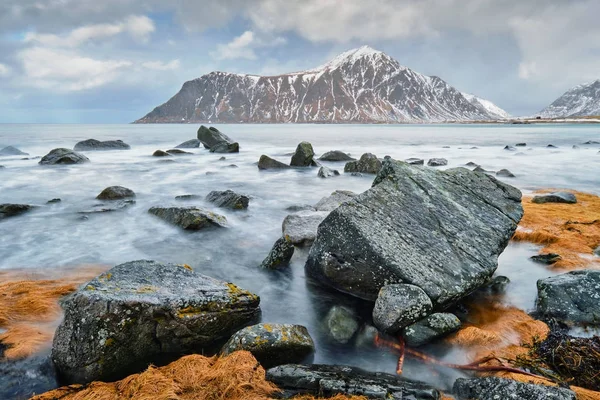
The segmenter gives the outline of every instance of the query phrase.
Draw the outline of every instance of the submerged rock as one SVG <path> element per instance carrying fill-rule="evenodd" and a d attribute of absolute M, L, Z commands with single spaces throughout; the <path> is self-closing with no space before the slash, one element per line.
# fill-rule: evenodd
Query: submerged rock
<path fill-rule="evenodd" d="M 306 394 L 321 397 L 330 397 L 339 394 L 364 396 L 370 399 L 401 399 L 424 400 L 440 400 L 440 394 L 438 390 L 424 383 L 409 380 L 400 376 L 377 372 L 368 372 L 355 367 L 332 365 L 308 365 L 288 364 L 269 369 L 265 377 L 283 390 L 282 398 L 291 398 L 299 394 Z"/>
<path fill-rule="evenodd" d="M 263 323 L 255 325 L 246 327 L 235 333 L 223 347 L 220 353 L 224 356 L 228 355 L 236 351 L 243 350 L 249 351 L 261 364 L 265 368 L 269 368 L 288 363 L 298 363 L 302 362 L 315 351 L 315 345 L 306 327 L 299 325 L 267 323 Z"/>
<path fill-rule="evenodd" d="M 200 140 L 196 139 L 193 139 L 186 141 L 176 146 L 175 148 L 180 148 L 178 149 L 185 148 L 191 149 L 194 148 L 199 148 L 200 144 L 201 144 Z"/>
<path fill-rule="evenodd" d="M 600 326 L 600 271 L 594 270 L 582 270 L 567 273 L 543 279 L 537 281 L 538 296 L 536 306 L 539 317 L 546 319 L 553 318 L 569 325 L 589 325 Z"/>
<path fill-rule="evenodd" d="M 530 258 L 532 261 L 548 265 L 554 264 L 555 263 L 562 259 L 562 258 L 559 254 L 553 253 L 546 253 L 548 254 L 543 254 L 531 256 Z"/>
<path fill-rule="evenodd" d="M 314 241 L 317 233 L 317 229 L 319 225 L 329 213 L 321 211 L 300 211 L 296 213 L 288 215 L 284 220 L 282 224 L 282 232 L 284 237 L 289 238 L 290 242 L 296 245 L 308 245 Z"/>
<path fill-rule="evenodd" d="M 153 207 L 149 209 L 149 213 L 158 217 L 173 225 L 178 226 L 186 230 L 199 230 L 212 227 L 223 227 L 227 226 L 227 221 L 225 217 L 204 209 L 196 207 Z"/>
<path fill-rule="evenodd" d="M 43 157 L 39 162 L 39 164 L 44 165 L 69 164 L 79 164 L 91 161 L 85 156 L 72 150 L 64 148 L 56 148 Z"/>
<path fill-rule="evenodd" d="M 122 200 L 112 200 L 108 206 L 106 204 L 102 203 L 94 205 L 93 208 L 87 210 L 79 211 L 78 214 L 97 214 L 109 212 L 114 212 L 123 210 L 131 206 L 136 204 L 136 200 L 127 199 Z"/>
<path fill-rule="evenodd" d="M 420 287 L 407 284 L 391 284 L 382 287 L 377 297 L 373 311 L 373 323 L 380 331 L 394 335 L 403 328 L 416 322 L 424 318 L 431 313 L 433 306 L 429 297 Z"/>
<path fill-rule="evenodd" d="M 351 161 L 347 163 L 344 168 L 344 172 L 349 173 L 361 173 L 376 174 L 381 170 L 382 163 L 374 154 L 368 153 L 364 153 L 358 161 Z"/>
<path fill-rule="evenodd" d="M 0 362 L 0 399 L 29 399 L 33 396 L 54 389 L 59 386 L 57 379 L 55 370 L 49 355 L 39 355 L 21 359 L 13 360 L 2 359 Z M 0 350 L 0 358 L 3 357 Z"/>
<path fill-rule="evenodd" d="M 531 201 L 536 204 L 549 203 L 563 203 L 574 204 L 578 202 L 575 195 L 571 193 L 567 192 L 552 192 L 554 193 L 543 194 L 534 196 Z"/>
<path fill-rule="evenodd" d="M 506 169 L 502 169 L 496 172 L 496 176 L 503 177 L 507 177 L 511 178 L 516 176 L 513 173 Z"/>
<path fill-rule="evenodd" d="M 95 139 L 89 139 L 77 143 L 74 147 L 74 151 L 89 151 L 112 150 L 128 150 L 132 147 L 121 140 L 99 141 Z"/>
<path fill-rule="evenodd" d="M 558 148 L 558 147 L 552 144 L 549 144 L 545 147 L 550 148 Z"/>
<path fill-rule="evenodd" d="M 338 150 L 332 150 L 334 151 L 329 151 L 323 154 L 319 159 L 321 161 L 339 162 L 340 161 L 355 161 L 355 159 L 353 158 L 348 154 Z"/>
<path fill-rule="evenodd" d="M 271 250 L 267 256 L 261 264 L 261 268 L 272 269 L 278 269 L 287 266 L 292 257 L 294 253 L 294 246 L 291 242 L 289 238 L 283 237 L 277 240 L 274 244 Z"/>
<path fill-rule="evenodd" d="M 329 335 L 335 341 L 343 344 L 349 342 L 358 330 L 359 324 L 356 315 L 348 308 L 341 306 L 333 306 L 329 311 L 325 318 L 325 321 Z"/>
<path fill-rule="evenodd" d="M 62 303 L 65 315 L 55 334 L 52 350 L 52 358 L 61 377 L 68 383 L 86 383 L 95 380 L 111 381 L 143 369 L 150 363 L 190 352 L 201 353 L 215 345 L 215 341 L 226 338 L 242 327 L 256 320 L 260 314 L 259 297 L 234 285 L 199 274 L 186 265 L 164 264 L 154 261 L 141 260 L 118 265 L 83 286 L 75 293 L 66 297 Z"/>
<path fill-rule="evenodd" d="M 6 156 L 25 155 L 29 155 L 29 154 L 24 152 L 17 148 L 12 146 L 8 146 L 3 148 L 0 150 L 0 156 Z"/>
<path fill-rule="evenodd" d="M 178 149 L 174 148 L 176 149 L 170 149 L 165 152 L 172 155 L 190 155 L 194 153 L 183 151 L 185 150 Z"/>
<path fill-rule="evenodd" d="M 231 143 L 222 142 L 210 148 L 210 152 L 213 153 L 239 153 L 239 143 L 235 142 Z"/>
<path fill-rule="evenodd" d="M 338 290 L 369 300 L 375 300 L 380 289 L 386 284 L 405 283 L 415 285 L 424 290 L 436 308 L 444 308 L 486 283 L 497 268 L 497 258 L 507 245 L 514 233 L 523 213 L 520 191 L 488 175 L 475 173 L 463 168 L 455 168 L 444 171 L 413 166 L 387 158 L 372 188 L 336 208 L 320 223 L 316 239 L 310 250 L 306 265 L 307 275 Z"/>
<path fill-rule="evenodd" d="M 62 200 L 59 198 L 54 198 L 52 199 L 47 201 L 46 204 L 51 204 L 60 203 Z"/>
<path fill-rule="evenodd" d="M 157 157 L 170 157 L 173 155 L 168 153 L 162 150 L 156 150 L 152 155 L 152 156 Z"/>
<path fill-rule="evenodd" d="M 100 200 L 118 200 L 128 198 L 134 198 L 136 195 L 134 191 L 125 187 L 119 186 L 112 186 L 104 189 L 96 198 Z"/>
<path fill-rule="evenodd" d="M 179 195 L 175 197 L 175 200 L 184 201 L 197 200 L 202 198 L 202 196 L 193 194 L 187 194 L 185 195 Z"/>
<path fill-rule="evenodd" d="M 285 164 L 274 159 L 266 155 L 261 155 L 261 156 L 258 163 L 258 169 L 260 170 L 275 169 L 286 169 L 291 168 L 289 165 Z"/>
<path fill-rule="evenodd" d="M 456 315 L 449 313 L 435 313 L 413 324 L 406 327 L 402 332 L 406 345 L 412 347 L 418 347 L 434 341 L 456 331 L 461 328 L 461 323 Z"/>
<path fill-rule="evenodd" d="M 16 204 L 6 203 L 4 204 L 0 204 L 0 220 L 5 218 L 17 216 L 25 213 L 32 210 L 37 207 L 36 206 L 25 204 Z"/>
<path fill-rule="evenodd" d="M 423 159 L 415 158 L 409 158 L 405 160 L 405 162 L 411 165 L 424 165 L 424 161 Z"/>
<path fill-rule="evenodd" d="M 484 377 L 471 379 L 459 378 L 454 382 L 453 392 L 456 397 L 461 400 L 469 400 L 473 399 L 484 400 L 498 400 L 502 399 L 529 400 L 549 399 L 556 400 L 576 400 L 576 396 L 574 392 L 568 389 L 543 385 L 539 385 L 528 383 L 522 383 L 514 380 L 494 377 Z"/>
<path fill-rule="evenodd" d="M 207 195 L 206 200 L 214 204 L 218 207 L 223 208 L 227 208 L 235 210 L 240 210 L 248 208 L 250 198 L 245 195 L 239 194 L 231 190 L 226 190 L 224 191 L 212 191 Z"/>
<path fill-rule="evenodd" d="M 528 145 L 525 143 L 518 143 L 514 145 L 517 147 L 524 147 Z"/>
<path fill-rule="evenodd" d="M 516 151 L 517 150 L 516 148 L 512 146 L 506 145 L 504 148 L 504 150 L 512 151 Z"/>
<path fill-rule="evenodd" d="M 303 167 L 307 167 L 313 164 L 314 151 L 312 145 L 308 142 L 303 141 L 298 145 L 295 152 L 292 156 L 290 164 L 292 166 Z"/>
<path fill-rule="evenodd" d="M 428 160 L 427 165 L 433 167 L 442 166 L 446 166 L 448 163 L 447 159 L 443 158 L 433 158 Z"/>
<path fill-rule="evenodd" d="M 474 162 L 469 162 L 465 164 L 466 166 L 471 167 L 480 167 L 480 165 Z"/>
<path fill-rule="evenodd" d="M 331 177 L 338 176 L 340 175 L 339 171 L 330 169 L 330 168 L 323 166 L 321 166 L 318 172 L 317 176 L 321 178 L 326 178 Z"/>

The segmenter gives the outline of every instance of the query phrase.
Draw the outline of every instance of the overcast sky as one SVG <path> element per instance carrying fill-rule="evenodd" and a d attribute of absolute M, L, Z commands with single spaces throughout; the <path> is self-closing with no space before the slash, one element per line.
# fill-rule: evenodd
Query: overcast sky
<path fill-rule="evenodd" d="M 126 123 L 141 117 L 176 93 L 184 82 L 214 70 L 262 74 L 276 74 L 316 67 L 343 51 L 366 44 L 385 52 L 406 66 L 424 74 L 439 76 L 458 89 L 490 100 L 514 115 L 531 115 L 545 107 L 570 87 L 600 78 L 600 1 L 594 0 L 284 0 L 0 0 L 0 122 Z"/>

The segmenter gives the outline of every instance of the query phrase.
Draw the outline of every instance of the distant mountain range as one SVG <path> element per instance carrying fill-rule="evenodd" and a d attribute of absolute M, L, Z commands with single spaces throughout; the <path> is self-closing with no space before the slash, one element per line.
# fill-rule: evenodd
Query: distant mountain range
<path fill-rule="evenodd" d="M 600 116 L 600 79 L 596 81 L 574 87 L 566 92 L 538 114 L 543 118 L 560 118 L 571 117 L 594 116 Z"/>
<path fill-rule="evenodd" d="M 135 123 L 189 123 L 193 122 L 232 123 L 393 123 L 489 120 L 509 118 L 508 113 L 490 102 L 470 94 L 462 93 L 438 77 L 423 75 L 401 65 L 394 59 L 382 52 L 365 46 L 344 53 L 327 63 L 314 69 L 274 76 L 247 75 L 221 72 L 214 72 L 184 83 L 180 91 L 165 103 L 157 107 Z"/>

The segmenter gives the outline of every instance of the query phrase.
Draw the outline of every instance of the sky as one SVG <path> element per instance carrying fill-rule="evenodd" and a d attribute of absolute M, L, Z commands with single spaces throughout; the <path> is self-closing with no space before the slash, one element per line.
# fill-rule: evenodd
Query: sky
<path fill-rule="evenodd" d="M 184 82 L 215 70 L 242 73 L 272 75 L 317 67 L 343 51 L 366 45 L 381 50 L 416 72 L 440 77 L 458 89 L 489 100 L 516 116 L 534 115 L 571 87 L 600 78 L 600 0 L 217 0 L 0 0 L 0 123 L 128 123 L 143 116 L 175 94 Z"/>

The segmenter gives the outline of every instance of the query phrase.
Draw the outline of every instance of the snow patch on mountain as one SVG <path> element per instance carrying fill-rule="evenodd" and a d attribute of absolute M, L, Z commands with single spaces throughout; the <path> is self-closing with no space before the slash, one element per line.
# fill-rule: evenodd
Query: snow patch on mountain
<path fill-rule="evenodd" d="M 538 114 L 543 118 L 559 118 L 572 117 L 595 116 L 600 115 L 600 78 L 599 80 L 576 86 L 570 89 Z"/>
<path fill-rule="evenodd" d="M 486 111 L 489 115 L 495 116 L 495 119 L 507 119 L 512 118 L 510 114 L 490 101 L 481 98 L 472 94 L 462 92 L 462 95 L 472 104 L 479 108 L 481 108 Z"/>

